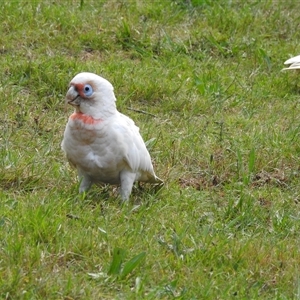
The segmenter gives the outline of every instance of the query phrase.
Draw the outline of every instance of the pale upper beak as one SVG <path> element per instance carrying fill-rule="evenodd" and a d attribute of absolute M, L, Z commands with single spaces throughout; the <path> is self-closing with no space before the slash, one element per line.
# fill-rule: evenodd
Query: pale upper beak
<path fill-rule="evenodd" d="M 80 104 L 81 99 L 79 94 L 76 90 L 74 86 L 72 84 L 69 89 L 66 95 L 66 102 L 71 105 L 75 106 L 79 106 Z"/>

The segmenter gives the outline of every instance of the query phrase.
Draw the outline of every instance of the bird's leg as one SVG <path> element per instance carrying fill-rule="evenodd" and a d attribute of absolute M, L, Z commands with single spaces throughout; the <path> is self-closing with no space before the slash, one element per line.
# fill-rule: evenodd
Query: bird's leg
<path fill-rule="evenodd" d="M 121 181 L 120 194 L 123 202 L 128 200 L 131 193 L 132 189 L 136 176 L 136 174 L 126 170 L 123 170 L 120 174 L 120 183 Z"/>
<path fill-rule="evenodd" d="M 91 186 L 92 182 L 89 177 L 79 170 L 78 171 L 78 175 L 80 183 L 79 192 L 80 193 L 87 191 Z"/>

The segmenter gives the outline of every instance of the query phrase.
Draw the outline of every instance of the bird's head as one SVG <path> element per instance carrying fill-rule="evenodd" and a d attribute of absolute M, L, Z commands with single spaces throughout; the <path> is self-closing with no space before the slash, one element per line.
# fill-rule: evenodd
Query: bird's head
<path fill-rule="evenodd" d="M 68 91 L 66 95 L 66 102 L 71 105 L 74 106 L 77 112 L 80 112 L 93 117 L 94 118 L 104 118 L 116 112 L 116 107 L 115 103 L 116 99 L 113 91 L 113 87 L 111 83 L 105 79 L 93 73 L 84 72 L 78 74 L 71 80 Z"/>

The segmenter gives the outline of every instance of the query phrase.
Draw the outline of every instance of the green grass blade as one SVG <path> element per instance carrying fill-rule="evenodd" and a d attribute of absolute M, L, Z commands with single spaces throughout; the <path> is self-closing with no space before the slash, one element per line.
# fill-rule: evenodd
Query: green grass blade
<path fill-rule="evenodd" d="M 123 261 L 125 257 L 126 252 L 124 249 L 120 248 L 115 248 L 113 252 L 113 255 L 111 264 L 109 268 L 108 275 L 116 275 L 120 274 L 121 266 Z"/>
<path fill-rule="evenodd" d="M 121 273 L 121 279 L 125 278 L 128 274 L 132 272 L 142 261 L 145 257 L 146 256 L 146 252 L 141 252 L 141 253 L 137 255 L 125 264 L 123 269 Z"/>
<path fill-rule="evenodd" d="M 255 167 L 255 158 L 256 160 L 255 150 L 253 147 L 250 151 L 249 155 L 248 170 L 248 183 L 250 182 L 252 174 L 253 174 Z"/>

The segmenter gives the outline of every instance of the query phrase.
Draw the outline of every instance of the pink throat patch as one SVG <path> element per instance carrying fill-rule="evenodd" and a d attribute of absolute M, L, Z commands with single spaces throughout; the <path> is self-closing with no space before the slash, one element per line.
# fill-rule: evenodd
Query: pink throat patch
<path fill-rule="evenodd" d="M 100 119 L 95 119 L 92 117 L 88 115 L 82 113 L 76 112 L 70 116 L 70 119 L 75 120 L 79 120 L 84 123 L 86 124 L 93 125 L 100 123 L 104 120 Z"/>

